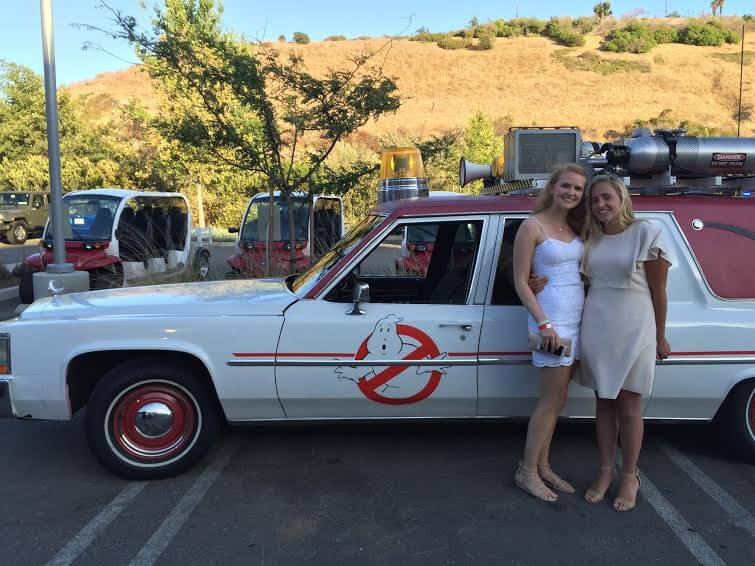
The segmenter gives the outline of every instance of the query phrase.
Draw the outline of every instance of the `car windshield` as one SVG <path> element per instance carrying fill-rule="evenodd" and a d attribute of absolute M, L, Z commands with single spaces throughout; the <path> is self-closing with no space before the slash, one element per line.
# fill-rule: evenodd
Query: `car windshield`
<path fill-rule="evenodd" d="M 269 210 L 269 198 L 266 194 L 254 197 L 245 216 L 240 236 L 241 241 L 268 241 L 268 225 L 270 217 Z M 288 204 L 282 196 L 275 196 L 272 218 L 273 224 L 273 241 L 290 241 L 288 210 Z M 309 229 L 309 216 L 311 205 L 307 196 L 296 196 L 291 198 L 294 215 L 295 236 L 297 240 L 307 240 Z"/>
<path fill-rule="evenodd" d="M 0 206 L 4 207 L 23 206 L 27 206 L 29 202 L 29 193 L 21 192 L 13 192 L 9 193 L 0 193 Z"/>
<path fill-rule="evenodd" d="M 354 227 L 338 242 L 307 270 L 295 278 L 292 283 L 292 290 L 300 296 L 304 295 L 334 267 L 336 263 L 354 249 L 365 236 L 372 231 L 374 227 L 384 220 L 384 216 L 369 216 Z"/>
<path fill-rule="evenodd" d="M 121 198 L 101 195 L 76 195 L 76 196 L 63 196 L 63 213 L 67 220 L 64 225 L 64 240 L 106 240 L 111 238 L 113 222 Z M 52 222 L 50 222 L 45 233 L 47 237 L 53 234 Z"/>

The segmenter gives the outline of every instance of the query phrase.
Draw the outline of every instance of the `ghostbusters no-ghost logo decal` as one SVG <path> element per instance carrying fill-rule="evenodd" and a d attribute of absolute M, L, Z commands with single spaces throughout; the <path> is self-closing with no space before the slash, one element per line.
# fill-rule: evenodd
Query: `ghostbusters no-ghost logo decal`
<path fill-rule="evenodd" d="M 374 361 L 374 366 L 339 366 L 334 370 L 339 379 L 347 379 L 355 382 L 366 397 L 376 402 L 392 405 L 401 405 L 415 403 L 425 399 L 435 391 L 449 366 L 441 364 L 447 356 L 446 352 L 441 353 L 432 339 L 418 328 L 399 323 L 404 319 L 394 314 L 390 314 L 376 322 L 373 332 L 363 340 L 355 355 L 355 360 L 365 360 Z M 440 364 L 417 366 L 415 372 L 412 365 L 381 366 L 380 360 L 405 360 L 409 362 L 416 360 L 437 360 Z"/>

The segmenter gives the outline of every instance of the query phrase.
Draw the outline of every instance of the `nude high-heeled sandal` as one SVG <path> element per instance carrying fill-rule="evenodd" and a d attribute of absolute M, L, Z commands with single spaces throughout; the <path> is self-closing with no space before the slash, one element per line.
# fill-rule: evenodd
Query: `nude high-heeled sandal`
<path fill-rule="evenodd" d="M 622 479 L 633 478 L 637 478 L 637 489 L 635 492 L 634 502 L 622 497 L 616 497 L 613 504 L 613 510 L 624 512 L 631 511 L 636 507 L 637 499 L 641 486 L 641 482 L 638 469 L 633 473 L 628 474 L 626 473 L 622 473 Z"/>
<path fill-rule="evenodd" d="M 584 496 L 585 501 L 592 504 L 598 503 L 604 500 L 606 493 L 611 489 L 616 476 L 616 470 L 614 466 L 606 467 L 600 466 L 600 472 L 611 471 L 611 478 L 609 483 L 605 490 L 601 492 L 590 488 L 587 489 Z"/>

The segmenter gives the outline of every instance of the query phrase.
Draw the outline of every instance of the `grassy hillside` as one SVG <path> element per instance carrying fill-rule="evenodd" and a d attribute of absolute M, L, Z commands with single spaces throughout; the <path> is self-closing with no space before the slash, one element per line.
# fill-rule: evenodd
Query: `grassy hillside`
<path fill-rule="evenodd" d="M 588 139 L 602 140 L 611 138 L 635 119 L 648 120 L 670 109 L 673 119 L 686 120 L 720 130 L 736 132 L 736 102 L 739 90 L 739 45 L 703 47 L 674 44 L 660 45 L 647 54 L 613 53 L 599 51 L 600 36 L 588 35 L 586 46 L 567 50 L 545 37 L 496 38 L 490 51 L 444 50 L 434 44 L 396 39 L 387 51 L 385 70 L 397 78 L 400 91 L 406 99 L 397 114 L 385 117 L 364 127 L 365 133 L 374 135 L 401 132 L 427 135 L 463 126 L 474 112 L 481 110 L 493 117 L 500 132 L 510 125 L 576 125 L 584 130 Z M 103 74 L 71 86 L 72 93 L 87 96 L 87 113 L 93 120 L 106 120 L 117 114 L 117 107 L 134 95 L 149 107 L 155 104 L 147 76 L 135 67 L 124 71 Z M 307 45 L 280 44 L 281 50 L 295 49 L 303 55 L 310 71 L 316 73 L 343 63 L 348 54 L 364 48 L 365 40 L 315 42 Z M 742 135 L 755 136 L 755 33 L 750 33 L 745 42 L 746 61 L 743 100 L 749 108 L 747 120 L 742 123 Z M 384 39 L 366 40 L 370 47 L 377 48 L 387 43 Z"/>

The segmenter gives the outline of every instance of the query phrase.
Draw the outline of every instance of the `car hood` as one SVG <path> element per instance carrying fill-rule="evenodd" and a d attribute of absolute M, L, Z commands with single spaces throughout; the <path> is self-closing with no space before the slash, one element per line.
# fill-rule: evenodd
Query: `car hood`
<path fill-rule="evenodd" d="M 13 216 L 23 211 L 24 212 L 29 209 L 16 206 L 0 206 L 0 216 Z"/>
<path fill-rule="evenodd" d="M 44 318 L 88 318 L 102 316 L 132 317 L 137 316 L 239 316 L 259 315 L 278 316 L 297 299 L 281 279 L 241 280 L 160 285 L 66 294 L 55 297 L 38 300 L 22 312 L 21 319 Z"/>

